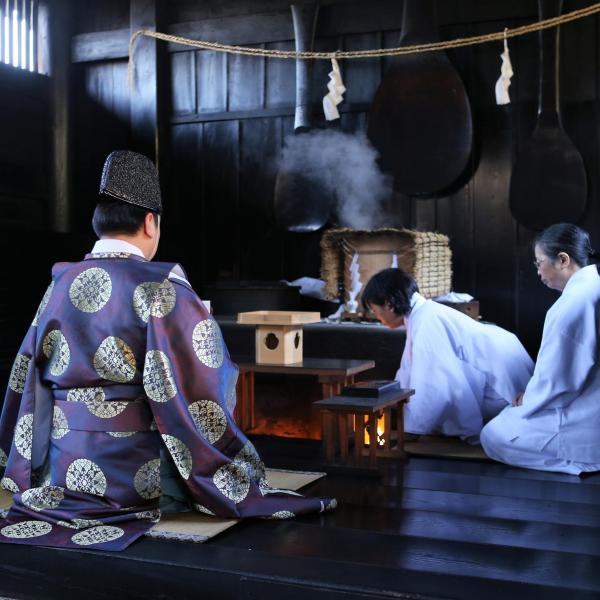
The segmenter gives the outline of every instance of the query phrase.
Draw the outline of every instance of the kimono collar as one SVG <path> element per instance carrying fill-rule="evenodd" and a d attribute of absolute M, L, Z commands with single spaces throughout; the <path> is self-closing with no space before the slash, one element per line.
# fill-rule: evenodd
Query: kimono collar
<path fill-rule="evenodd" d="M 86 255 L 86 258 L 119 257 L 125 258 L 130 257 L 138 259 L 147 260 L 140 248 L 126 241 L 117 239 L 108 238 L 99 240 L 96 242 L 90 254 Z"/>
<path fill-rule="evenodd" d="M 581 268 L 572 275 L 567 282 L 562 292 L 563 294 L 571 284 L 574 280 L 576 282 L 594 278 L 598 276 L 598 271 L 595 263 Z"/>
<path fill-rule="evenodd" d="M 410 302 L 410 306 L 411 310 L 409 314 L 412 314 L 422 306 L 425 304 L 426 300 L 420 293 L 416 292 L 412 295 Z"/>

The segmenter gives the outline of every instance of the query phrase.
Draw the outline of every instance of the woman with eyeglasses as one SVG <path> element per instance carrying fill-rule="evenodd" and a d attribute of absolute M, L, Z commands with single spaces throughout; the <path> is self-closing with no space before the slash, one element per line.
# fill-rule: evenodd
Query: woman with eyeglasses
<path fill-rule="evenodd" d="M 472 443 L 478 442 L 481 429 L 485 423 L 504 409 L 525 386 L 533 371 L 533 362 L 515 335 L 495 325 L 481 323 L 454 309 L 423 297 L 419 292 L 416 282 L 402 270 L 391 268 L 378 273 L 369 280 L 362 294 L 362 302 L 365 309 L 370 310 L 381 323 L 391 328 L 406 325 L 407 337 L 396 379 L 406 388 L 415 388 L 415 394 L 406 406 L 404 416 L 405 431 L 414 434 L 440 433 L 449 436 L 458 436 Z"/>
<path fill-rule="evenodd" d="M 600 470 L 600 370 L 598 336 L 600 329 L 600 277 L 596 264 L 599 255 L 592 250 L 588 233 L 574 224 L 560 223 L 547 228 L 536 238 L 534 247 L 535 257 L 534 264 L 543 284 L 562 293 L 546 315 L 541 345 L 533 375 L 524 392 L 517 397 L 514 403 L 486 425 L 481 433 L 481 442 L 487 454 L 494 459 L 510 464 L 534 469 L 575 474 Z"/>

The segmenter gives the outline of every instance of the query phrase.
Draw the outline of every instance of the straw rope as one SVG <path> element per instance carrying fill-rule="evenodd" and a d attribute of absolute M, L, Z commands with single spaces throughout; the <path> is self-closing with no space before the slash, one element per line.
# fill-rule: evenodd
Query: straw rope
<path fill-rule="evenodd" d="M 285 59 L 305 59 L 318 60 L 368 58 L 386 57 L 451 49 L 503 40 L 558 26 L 562 24 L 587 17 L 600 12 L 600 2 L 587 7 L 562 15 L 522 26 L 491 33 L 446 41 L 382 49 L 351 51 L 318 52 L 310 51 L 299 52 L 293 51 L 258 48 L 224 44 L 199 40 L 194 40 L 179 36 L 147 30 L 136 31 L 131 37 L 129 44 L 129 77 L 131 81 L 133 65 L 133 52 L 136 41 L 142 36 L 201 49 L 241 55 Z"/>

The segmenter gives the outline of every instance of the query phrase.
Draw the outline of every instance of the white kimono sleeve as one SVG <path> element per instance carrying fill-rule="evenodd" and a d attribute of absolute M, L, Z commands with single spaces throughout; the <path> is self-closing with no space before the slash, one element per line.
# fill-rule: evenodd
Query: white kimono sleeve
<path fill-rule="evenodd" d="M 523 416 L 528 417 L 541 410 L 555 408 L 563 408 L 569 405 L 585 388 L 586 382 L 593 371 L 595 358 L 591 348 L 586 344 L 580 343 L 559 330 L 544 331 L 544 337 L 532 378 L 526 388 L 523 400 L 524 409 Z"/>
<path fill-rule="evenodd" d="M 456 435 L 467 436 L 478 435 L 483 425 L 483 420 L 480 406 L 485 388 L 485 376 L 465 362 L 457 353 L 460 349 L 455 347 L 444 328 L 430 322 L 419 328 L 417 335 L 408 343 L 402 358 L 401 365 L 396 377 L 404 387 L 415 388 L 415 394 L 406 406 L 405 415 L 405 431 L 420 434 L 440 432 L 446 435 Z"/>

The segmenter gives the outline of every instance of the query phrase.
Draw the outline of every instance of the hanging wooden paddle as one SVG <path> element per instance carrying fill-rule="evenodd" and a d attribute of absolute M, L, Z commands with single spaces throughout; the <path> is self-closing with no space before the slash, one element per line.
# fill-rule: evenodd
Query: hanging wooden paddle
<path fill-rule="evenodd" d="M 515 219 L 530 229 L 541 230 L 556 222 L 576 222 L 584 213 L 587 197 L 587 182 L 584 164 L 581 155 L 562 127 L 559 98 L 559 28 L 539 30 L 540 54 L 539 104 L 536 126 L 530 139 L 523 145 L 513 168 L 510 184 L 510 208 Z M 540 20 L 560 15 L 563 0 L 537 0 Z"/>
<path fill-rule="evenodd" d="M 301 232 L 310 232 L 318 230 L 325 225 L 329 218 L 333 200 L 330 194 L 324 191 L 322 186 L 305 176 L 302 163 L 280 169 L 276 179 L 273 205 L 276 222 L 282 227 L 290 231 Z M 310 75 L 311 61 L 303 59 L 296 59 L 296 102 L 294 131 L 295 135 L 306 135 L 310 128 Z M 291 6 L 294 27 L 296 51 L 312 51 L 313 45 L 318 6 L 313 4 Z"/>
<path fill-rule="evenodd" d="M 472 146 L 472 121 L 470 104 L 460 77 L 443 51 L 396 56 L 377 89 L 368 117 L 368 136 L 380 154 L 380 167 L 393 175 L 396 190 L 413 195 L 430 196 L 452 184 L 466 169 Z M 405 0 L 400 46 L 439 41 L 439 37 L 436 25 L 433 0 Z"/>

